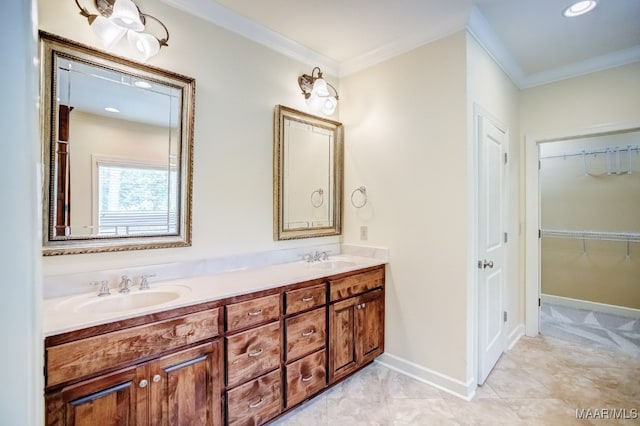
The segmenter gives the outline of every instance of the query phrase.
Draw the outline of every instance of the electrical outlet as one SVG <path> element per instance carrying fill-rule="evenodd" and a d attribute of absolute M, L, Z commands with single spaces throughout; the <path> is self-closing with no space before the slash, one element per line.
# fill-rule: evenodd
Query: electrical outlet
<path fill-rule="evenodd" d="M 366 226 L 361 226 L 360 229 L 360 240 L 364 241 L 368 239 L 368 227 Z"/>

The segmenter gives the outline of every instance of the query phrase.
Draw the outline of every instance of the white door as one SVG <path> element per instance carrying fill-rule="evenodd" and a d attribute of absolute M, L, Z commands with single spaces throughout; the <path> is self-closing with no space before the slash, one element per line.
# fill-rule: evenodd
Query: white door
<path fill-rule="evenodd" d="M 507 161 L 505 132 L 497 127 L 485 117 L 478 116 L 478 159 L 479 163 L 478 206 L 478 320 L 478 352 L 479 356 L 478 369 L 478 384 L 483 384 L 487 377 L 506 347 L 505 279 L 505 244 L 507 240 L 504 209 L 506 205 L 504 187 L 505 166 Z"/>

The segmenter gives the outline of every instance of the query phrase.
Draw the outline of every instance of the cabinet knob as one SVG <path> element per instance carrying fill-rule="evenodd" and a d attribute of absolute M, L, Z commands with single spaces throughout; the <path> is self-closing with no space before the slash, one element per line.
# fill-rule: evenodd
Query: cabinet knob
<path fill-rule="evenodd" d="M 156 383 L 161 381 L 161 376 L 158 374 L 157 374 L 153 376 L 152 380 Z"/>
<path fill-rule="evenodd" d="M 148 384 L 148 380 L 144 379 L 142 379 L 139 383 L 139 387 L 141 388 L 145 388 Z"/>

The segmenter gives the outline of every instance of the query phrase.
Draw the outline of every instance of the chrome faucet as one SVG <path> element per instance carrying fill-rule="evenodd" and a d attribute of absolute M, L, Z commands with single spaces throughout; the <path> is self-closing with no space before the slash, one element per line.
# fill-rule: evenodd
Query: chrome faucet
<path fill-rule="evenodd" d="M 316 251 L 314 252 L 310 252 L 306 254 L 303 256 L 304 260 L 308 262 L 309 263 L 316 262 L 324 260 L 328 260 L 329 256 L 329 252 L 327 251 Z"/>
<path fill-rule="evenodd" d="M 120 289 L 120 293 L 128 293 L 132 284 L 132 280 L 125 275 L 121 275 Z"/>
<path fill-rule="evenodd" d="M 110 291 L 109 282 L 108 280 L 103 280 L 101 281 L 93 281 L 91 284 L 95 286 L 100 286 L 99 292 L 98 295 L 99 297 L 104 296 L 110 295 Z"/>
<path fill-rule="evenodd" d="M 139 289 L 142 290 L 148 289 L 150 288 L 149 285 L 148 278 L 155 277 L 155 274 L 143 274 L 141 277 L 141 279 L 139 285 Z"/>
<path fill-rule="evenodd" d="M 328 251 L 324 251 L 320 252 L 316 252 L 314 257 L 317 261 L 328 260 Z"/>

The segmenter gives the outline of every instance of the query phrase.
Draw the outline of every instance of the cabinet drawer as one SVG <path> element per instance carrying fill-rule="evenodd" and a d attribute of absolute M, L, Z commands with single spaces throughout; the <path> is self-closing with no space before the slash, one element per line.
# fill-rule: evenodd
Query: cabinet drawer
<path fill-rule="evenodd" d="M 267 371 L 277 368 L 280 364 L 281 342 L 281 330 L 279 321 L 246 331 L 226 338 L 227 346 L 227 385 L 232 386 L 252 379 Z"/>
<path fill-rule="evenodd" d="M 326 302 L 326 285 L 324 284 L 285 292 L 285 313 L 288 315 L 297 313 L 316 307 L 324 305 Z"/>
<path fill-rule="evenodd" d="M 227 404 L 228 410 L 227 421 L 229 425 L 259 425 L 264 423 L 277 415 L 281 412 L 281 376 L 280 369 L 238 387 L 227 392 Z"/>
<path fill-rule="evenodd" d="M 384 282 L 384 268 L 380 268 L 375 270 L 353 275 L 343 278 L 330 281 L 330 299 L 332 302 L 363 293 L 370 290 L 383 286 Z"/>
<path fill-rule="evenodd" d="M 286 403 L 287 407 L 293 406 L 319 391 L 323 389 L 326 385 L 326 353 L 324 349 L 323 350 L 307 356 L 291 364 L 286 366 L 286 379 L 287 383 L 286 398 Z"/>
<path fill-rule="evenodd" d="M 286 319 L 285 321 L 286 337 L 286 360 L 290 361 L 315 351 L 325 346 L 326 340 L 326 308 L 319 308 L 310 312 Z"/>
<path fill-rule="evenodd" d="M 227 331 L 234 331 L 275 320 L 279 319 L 280 315 L 280 294 L 274 294 L 274 295 L 253 299 L 243 302 L 232 304 L 226 306 Z"/>
<path fill-rule="evenodd" d="M 219 309 L 217 308 L 167 320 L 134 327 L 46 348 L 46 378 L 48 387 L 96 373 L 106 369 L 133 362 L 176 348 L 214 337 L 219 335 Z"/>

